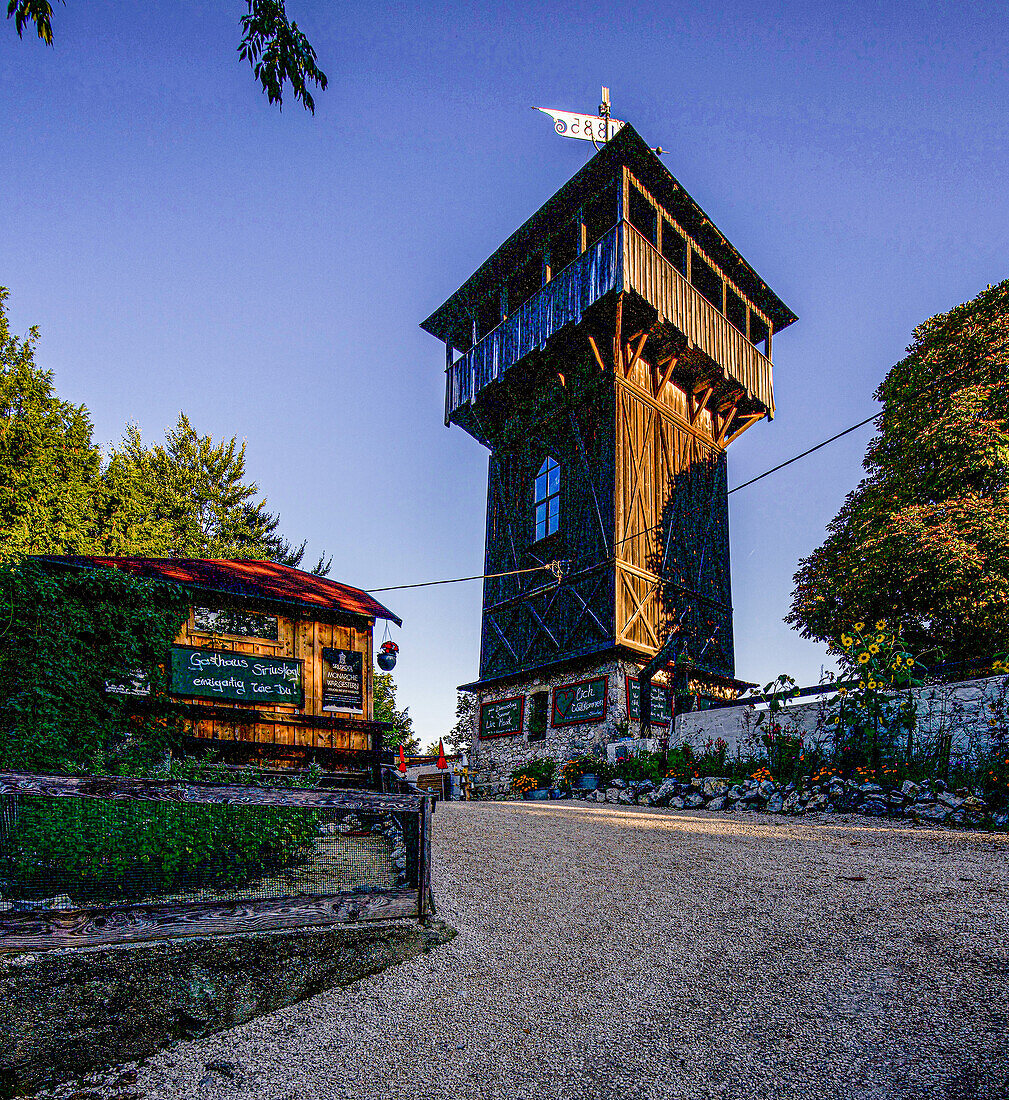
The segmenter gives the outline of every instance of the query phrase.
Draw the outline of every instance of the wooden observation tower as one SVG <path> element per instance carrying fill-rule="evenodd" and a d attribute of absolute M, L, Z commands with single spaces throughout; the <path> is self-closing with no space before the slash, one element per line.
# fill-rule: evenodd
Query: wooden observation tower
<path fill-rule="evenodd" d="M 726 453 L 729 444 L 760 419 L 773 417 L 771 338 L 797 318 L 734 248 L 630 125 L 624 125 L 421 326 L 447 345 L 445 423 L 458 425 L 489 449 L 485 574 L 510 574 L 484 581 L 480 678 L 464 688 L 480 694 L 482 739 L 512 736 L 485 749 L 511 747 L 510 764 L 524 741 L 548 741 L 558 756 L 608 738 L 623 715 L 634 729 L 633 678 L 673 634 L 677 659 L 690 673 L 684 690 L 697 698 L 731 697 L 736 689 L 730 588 Z"/>

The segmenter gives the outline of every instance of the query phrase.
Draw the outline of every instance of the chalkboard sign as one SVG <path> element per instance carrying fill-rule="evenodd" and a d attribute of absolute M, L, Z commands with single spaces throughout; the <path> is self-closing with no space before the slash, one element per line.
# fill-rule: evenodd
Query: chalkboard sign
<path fill-rule="evenodd" d="M 362 714 L 364 707 L 363 653 L 353 651 L 328 648 L 322 648 L 323 665 L 322 704 L 322 711 L 340 711 Z"/>
<path fill-rule="evenodd" d="M 126 696 L 145 697 L 151 694 L 150 682 L 147 674 L 142 668 L 132 672 L 127 680 L 115 681 L 105 680 L 104 689 L 107 694 Z"/>
<path fill-rule="evenodd" d="M 481 739 L 520 734 L 523 728 L 525 701 L 525 696 L 515 696 L 482 704 L 480 711 L 480 728 L 479 735 Z"/>
<path fill-rule="evenodd" d="M 650 724 L 668 726 L 672 717 L 671 692 L 669 688 L 653 682 L 651 686 L 651 707 Z M 640 687 L 638 678 L 627 676 L 627 702 L 629 719 L 634 722 L 640 722 Z"/>
<path fill-rule="evenodd" d="M 553 690 L 552 709 L 552 726 L 557 727 L 567 726 L 580 723 L 601 721 L 605 719 L 607 708 L 607 691 L 608 677 L 602 676 L 559 686 Z"/>
<path fill-rule="evenodd" d="M 176 695 L 258 704 L 282 704 L 304 706 L 302 667 L 303 662 L 297 659 L 266 657 L 229 651 L 173 645 L 171 652 L 171 692 Z"/>

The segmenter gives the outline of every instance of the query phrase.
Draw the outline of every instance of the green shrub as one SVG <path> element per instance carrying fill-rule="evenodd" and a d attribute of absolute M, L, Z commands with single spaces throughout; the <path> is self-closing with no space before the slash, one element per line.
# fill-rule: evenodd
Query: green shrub
<path fill-rule="evenodd" d="M 311 811 L 140 801 L 29 797 L 20 799 L 17 828 L 0 864 L 0 874 L 19 897 L 39 897 L 68 893 L 76 902 L 128 900 L 210 888 L 233 889 L 259 875 L 304 859 L 314 841 L 319 816 Z"/>

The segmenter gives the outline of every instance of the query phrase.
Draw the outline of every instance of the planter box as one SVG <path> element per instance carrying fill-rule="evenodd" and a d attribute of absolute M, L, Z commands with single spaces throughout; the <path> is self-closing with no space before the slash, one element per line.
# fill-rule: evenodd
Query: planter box
<path fill-rule="evenodd" d="M 584 774 L 576 779 L 571 786 L 575 789 L 584 790 L 594 790 L 598 788 L 599 782 L 599 776 L 592 774 Z"/>

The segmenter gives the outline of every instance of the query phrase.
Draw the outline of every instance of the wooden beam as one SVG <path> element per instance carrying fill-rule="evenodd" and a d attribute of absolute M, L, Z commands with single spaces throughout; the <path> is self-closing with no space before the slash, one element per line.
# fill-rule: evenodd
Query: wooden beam
<path fill-rule="evenodd" d="M 622 368 L 623 358 L 622 322 L 623 304 L 623 294 L 619 294 L 617 298 L 615 310 L 615 320 L 613 350 L 614 371 Z M 622 372 L 626 376 L 626 372 Z"/>
<path fill-rule="evenodd" d="M 119 905 L 105 908 L 0 913 L 0 954 L 151 940 L 182 936 L 186 937 L 418 917 L 418 890 L 412 886 L 373 893 L 347 893 L 310 897 L 303 896 L 266 900 L 260 899 L 182 904 Z M 426 805 L 427 798 L 413 799 Z"/>
<path fill-rule="evenodd" d="M 665 364 L 665 369 L 658 384 L 658 386 L 654 395 L 656 400 L 660 399 L 663 392 L 671 377 L 672 373 L 676 367 L 679 361 L 679 355 L 672 355 L 656 365 L 658 371 Z"/>
<path fill-rule="evenodd" d="M 738 406 L 738 402 L 729 409 L 725 415 L 716 440 L 718 446 L 723 446 L 728 429 L 735 417 Z"/>
<path fill-rule="evenodd" d="M 706 405 L 713 391 L 713 387 L 709 385 L 700 399 L 697 399 L 696 407 L 691 411 L 690 420 L 691 425 L 695 425 Z"/>
<path fill-rule="evenodd" d="M 210 804 L 240 806 L 302 807 L 312 809 L 328 807 L 351 810 L 418 810 L 419 806 L 415 798 L 357 791 L 338 791 L 322 789 L 268 787 L 249 785 L 225 784 L 117 777 L 98 777 L 31 775 L 19 773 L 0 773 L 0 795 L 19 794 L 53 798 L 58 797 L 138 800 L 182 804 Z"/>
<path fill-rule="evenodd" d="M 641 335 L 637 345 L 633 352 L 629 362 L 625 369 L 625 376 L 630 374 L 637 362 L 648 338 L 648 332 Z M 628 346 L 630 349 L 630 342 Z"/>
<path fill-rule="evenodd" d="M 601 370 L 605 373 L 607 368 L 602 358 L 597 344 L 594 338 L 591 334 L 587 334 L 587 338 L 595 358 Z"/>
<path fill-rule="evenodd" d="M 725 441 L 724 446 L 728 447 L 733 441 L 754 424 L 760 420 L 764 419 L 764 414 L 755 414 L 744 418 L 741 428 L 737 428 Z"/>

